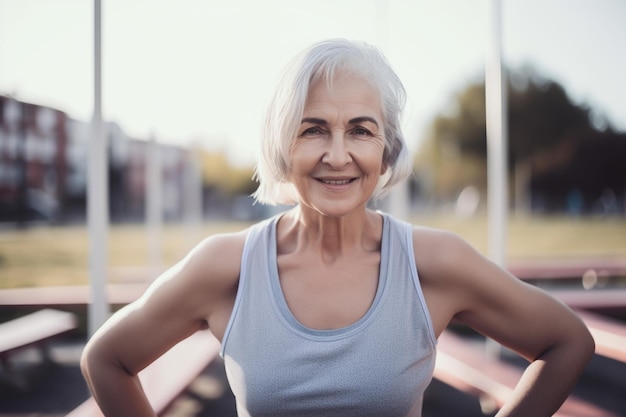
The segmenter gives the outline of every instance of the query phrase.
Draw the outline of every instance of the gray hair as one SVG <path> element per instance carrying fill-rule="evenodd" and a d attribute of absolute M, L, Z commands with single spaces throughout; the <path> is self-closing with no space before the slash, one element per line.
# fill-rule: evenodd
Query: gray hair
<path fill-rule="evenodd" d="M 287 68 L 268 107 L 263 131 L 260 157 L 256 165 L 255 178 L 259 183 L 259 188 L 252 194 L 257 202 L 272 205 L 297 203 L 298 198 L 294 189 L 286 179 L 289 172 L 289 153 L 301 121 L 310 86 L 316 81 L 321 80 L 331 83 L 335 75 L 346 72 L 363 77 L 378 91 L 381 101 L 385 139 L 383 162 L 388 169 L 381 177 L 372 198 L 381 198 L 395 185 L 407 178 L 412 173 L 412 164 L 401 129 L 401 117 L 406 101 L 406 92 L 401 81 L 381 52 L 367 43 L 350 41 L 342 39 L 332 39 L 315 44 L 298 55 Z"/>

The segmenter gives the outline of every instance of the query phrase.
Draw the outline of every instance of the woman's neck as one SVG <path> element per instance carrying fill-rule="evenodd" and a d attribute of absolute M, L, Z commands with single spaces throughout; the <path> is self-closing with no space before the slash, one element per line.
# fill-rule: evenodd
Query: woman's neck
<path fill-rule="evenodd" d="M 382 232 L 382 216 L 378 213 L 367 209 L 344 216 L 338 217 L 325 216 L 307 207 L 298 206 L 281 216 L 277 228 L 277 240 L 279 254 L 292 253 L 302 251 L 309 251 L 318 252 L 322 259 L 330 261 L 351 253 L 355 251 L 379 251 Z"/>

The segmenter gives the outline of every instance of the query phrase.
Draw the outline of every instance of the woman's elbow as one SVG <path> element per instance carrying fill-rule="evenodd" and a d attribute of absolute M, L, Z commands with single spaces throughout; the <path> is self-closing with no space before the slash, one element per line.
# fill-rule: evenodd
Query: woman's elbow
<path fill-rule="evenodd" d="M 86 379 L 88 383 L 91 381 L 91 377 L 93 365 L 98 362 L 98 359 L 96 358 L 95 349 L 93 349 L 93 344 L 90 340 L 86 345 L 81 354 L 80 359 L 80 369 L 84 378 Z"/>
<path fill-rule="evenodd" d="M 584 330 L 581 335 L 581 344 L 584 351 L 584 356 L 587 362 L 589 362 L 595 353 L 596 346 L 595 341 L 593 337 L 588 328 L 584 325 Z"/>
<path fill-rule="evenodd" d="M 579 319 L 578 323 L 573 328 L 568 339 L 570 347 L 584 367 L 592 358 L 595 353 L 595 341 L 588 328 L 583 321 Z"/>
<path fill-rule="evenodd" d="M 106 368 L 111 362 L 111 355 L 107 353 L 106 343 L 104 343 L 96 337 L 92 337 L 85 346 L 81 354 L 80 361 L 80 369 L 83 376 L 90 385 L 94 376 L 99 374 L 106 373 Z"/>

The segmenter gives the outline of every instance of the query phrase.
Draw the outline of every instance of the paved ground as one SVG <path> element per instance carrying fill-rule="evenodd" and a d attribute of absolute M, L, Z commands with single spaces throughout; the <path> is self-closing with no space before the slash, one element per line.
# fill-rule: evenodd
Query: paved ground
<path fill-rule="evenodd" d="M 42 364 L 37 351 L 30 349 L 15 357 L 12 361 L 18 374 L 23 376 L 30 385 L 27 389 L 19 389 L 8 382 L 6 372 L 0 373 L 0 417 L 60 417 L 81 403 L 89 394 L 78 367 L 78 360 L 83 344 L 81 340 L 65 340 L 52 345 L 51 353 L 54 363 Z M 211 365 L 196 379 L 187 392 L 176 401 L 166 415 L 168 417 L 236 417 L 233 397 L 227 385 L 221 360 Z M 626 416 L 626 364 L 596 357 L 585 373 L 576 391 L 579 396 L 605 406 L 619 415 Z M 434 380 L 426 393 L 423 417 L 484 417 L 477 400 Z"/>

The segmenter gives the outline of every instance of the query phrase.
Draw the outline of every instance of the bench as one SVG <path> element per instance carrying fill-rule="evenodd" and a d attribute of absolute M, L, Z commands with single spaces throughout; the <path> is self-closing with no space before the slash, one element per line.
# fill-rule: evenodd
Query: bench
<path fill-rule="evenodd" d="M 571 259 L 529 260 L 525 261 L 519 260 L 514 260 L 508 263 L 507 269 L 515 276 L 523 280 L 561 279 L 576 278 L 581 278 L 587 273 L 591 271 L 599 277 L 622 276 L 626 276 L 626 260 L 622 259 L 615 259 L 591 258 L 589 259 Z"/>
<path fill-rule="evenodd" d="M 605 315 L 597 314 L 590 311 L 626 311 L 626 288 L 618 288 L 592 289 L 552 289 L 547 291 L 575 310 L 588 327 L 596 343 L 596 353 L 626 363 L 626 325 Z M 587 271 L 592 271 L 598 276 L 626 276 L 626 260 L 586 260 L 517 262 L 509 266 L 509 270 L 521 279 L 551 279 L 583 277 Z"/>
<path fill-rule="evenodd" d="M 45 306 L 85 306 L 91 302 L 91 290 L 89 286 L 85 285 L 78 285 L 74 286 L 33 287 L 25 288 L 18 288 L 0 289 L 0 305 L 5 306 L 18 306 L 22 307 L 47 305 Z M 113 305 L 125 305 L 139 298 L 147 289 L 149 284 L 145 283 L 124 283 L 122 284 L 107 284 L 106 289 L 106 293 L 107 301 Z"/>
<path fill-rule="evenodd" d="M 220 347 L 219 341 L 214 337 L 210 331 L 198 331 L 173 347 L 163 355 L 138 374 L 147 397 L 157 415 L 162 414 L 169 406 L 218 355 Z M 102 417 L 103 415 L 93 397 L 90 397 L 65 417 Z"/>
<path fill-rule="evenodd" d="M 626 363 L 626 325 L 618 321 L 605 316 L 589 312 L 577 311 L 578 315 L 586 324 L 596 343 L 596 353 L 600 355 Z"/>
<path fill-rule="evenodd" d="M 42 345 L 50 339 L 75 329 L 77 324 L 75 316 L 70 313 L 52 309 L 43 309 L 32 313 L 0 324 L 0 357 L 4 359 L 8 357 L 14 351 L 35 345 Z"/>
<path fill-rule="evenodd" d="M 72 313 L 51 309 L 42 309 L 35 312 L 0 324 L 0 361 L 14 383 L 21 388 L 27 388 L 27 382 L 16 373 L 12 368 L 9 361 L 11 355 L 17 351 L 31 347 L 36 347 L 40 348 L 45 361 L 50 362 L 51 360 L 48 349 L 47 342 L 54 338 L 71 331 L 75 329 L 77 325 L 77 321 L 75 317 Z"/>
<path fill-rule="evenodd" d="M 481 398 L 485 398 L 494 402 L 497 407 L 501 407 L 510 396 L 521 376 L 523 371 L 518 367 L 487 355 L 483 344 L 454 334 L 447 329 L 439 338 L 437 356 L 434 374 L 435 378 L 459 390 Z M 597 406 L 571 395 L 554 416 L 559 417 L 619 417 L 615 414 L 602 409 Z"/>
<path fill-rule="evenodd" d="M 578 310 L 601 310 L 621 312 L 626 311 L 626 288 L 618 288 L 596 289 L 589 290 L 579 289 L 552 289 L 546 291 L 572 308 Z"/>

